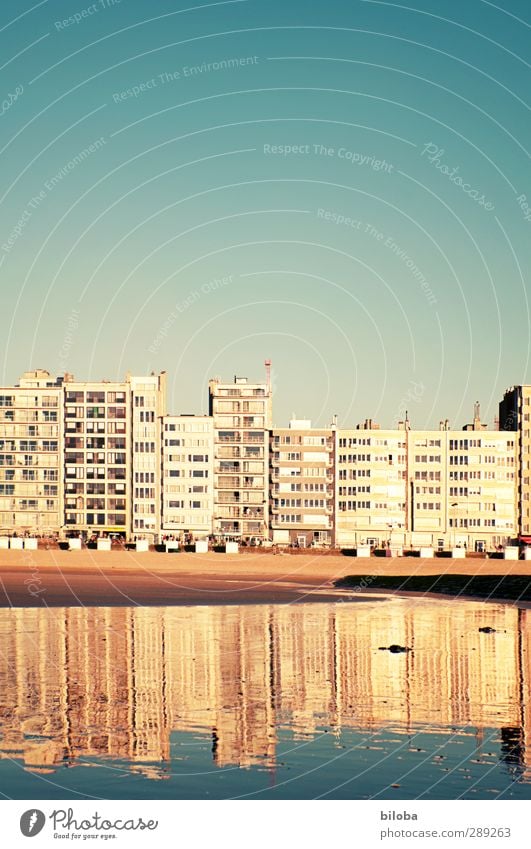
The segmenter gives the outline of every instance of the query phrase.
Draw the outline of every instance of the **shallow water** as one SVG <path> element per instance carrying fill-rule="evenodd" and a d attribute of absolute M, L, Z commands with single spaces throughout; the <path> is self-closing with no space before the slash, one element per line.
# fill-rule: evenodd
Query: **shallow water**
<path fill-rule="evenodd" d="M 324 798 L 381 799 L 531 798 L 531 611 L 508 605 L 474 602 L 392 598 L 375 602 L 326 604 L 141 608 L 0 609 L 0 792 L 10 798 Z M 410 653 L 394 654 L 379 649 L 394 643 L 411 647 Z M 479 632 L 489 625 L 496 633 Z"/>

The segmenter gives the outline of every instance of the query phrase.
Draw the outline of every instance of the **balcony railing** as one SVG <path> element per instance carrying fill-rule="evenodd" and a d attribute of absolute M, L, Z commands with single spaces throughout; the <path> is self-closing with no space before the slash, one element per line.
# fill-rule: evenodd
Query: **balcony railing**
<path fill-rule="evenodd" d="M 240 507 L 237 506 L 233 507 L 228 506 L 224 506 L 219 508 L 219 519 L 236 519 L 240 518 Z"/>
<path fill-rule="evenodd" d="M 220 448 L 218 453 L 218 457 L 220 460 L 229 459 L 236 459 L 240 458 L 240 447 L 227 447 L 225 448 Z"/>
<path fill-rule="evenodd" d="M 240 479 L 236 477 L 228 477 L 218 476 L 217 485 L 219 489 L 225 489 L 236 490 L 240 488 Z"/>

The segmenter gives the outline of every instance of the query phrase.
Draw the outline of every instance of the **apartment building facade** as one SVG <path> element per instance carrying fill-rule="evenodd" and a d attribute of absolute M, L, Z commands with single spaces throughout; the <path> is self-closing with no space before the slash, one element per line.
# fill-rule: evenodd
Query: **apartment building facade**
<path fill-rule="evenodd" d="M 0 388 L 0 527 L 3 533 L 22 535 L 58 531 L 63 521 L 63 393 L 61 382 L 53 378 L 44 369 L 24 373 L 17 386 Z"/>
<path fill-rule="evenodd" d="M 213 535 L 241 540 L 264 540 L 269 538 L 269 431 L 271 427 L 271 385 L 269 376 L 265 383 L 251 383 L 244 377 L 234 376 L 234 383 L 222 383 L 220 379 L 214 379 L 209 382 L 209 413 L 213 417 L 214 437 L 214 506 Z"/>
<path fill-rule="evenodd" d="M 499 431 L 504 432 L 510 432 L 518 435 L 519 444 L 517 465 L 519 470 L 517 489 L 518 511 L 518 533 L 526 542 L 531 543 L 531 385 L 516 385 L 506 390 L 499 406 Z"/>
<path fill-rule="evenodd" d="M 399 430 L 387 431 L 371 428 L 360 428 L 354 431 L 338 430 L 336 482 L 337 500 L 337 543 L 341 548 L 363 544 L 379 546 L 447 549 L 458 546 L 477 551 L 491 550 L 514 539 L 518 532 L 517 480 L 518 476 L 518 439 L 515 433 L 486 430 L 477 420 L 472 428 L 452 432 L 443 422 L 439 431 L 412 431 L 406 421 Z"/>
<path fill-rule="evenodd" d="M 131 446 L 130 407 L 130 386 L 125 382 L 79 382 L 69 379 L 64 386 L 64 469 L 65 503 L 64 529 L 67 534 L 100 535 L 113 532 L 128 535 L 131 525 L 131 488 L 130 465 Z"/>
<path fill-rule="evenodd" d="M 169 535 L 184 539 L 191 537 L 195 539 L 207 537 L 213 533 L 214 501 L 214 430 L 212 417 L 201 415 L 168 415 L 162 418 L 162 535 Z"/>
<path fill-rule="evenodd" d="M 302 545 L 333 545 L 346 548 L 362 544 L 445 548 L 460 546 L 482 551 L 519 539 L 531 544 L 531 386 L 512 386 L 500 404 L 499 430 L 490 430 L 481 422 L 477 406 L 472 423 L 457 431 L 442 421 L 439 430 L 413 430 L 407 420 L 392 430 L 384 430 L 369 419 L 355 429 L 313 428 L 308 420 L 293 420 L 287 428 L 272 428 L 272 386 L 268 361 L 266 381 L 255 383 L 236 376 L 232 383 L 214 379 L 209 382 L 209 416 L 168 416 L 166 406 L 166 375 L 128 376 L 122 381 L 79 382 L 68 374 L 55 378 L 44 370 L 26 372 L 15 386 L 0 388 L 0 533 L 5 534 L 52 533 L 89 536 L 115 533 L 156 543 L 163 535 L 228 538 Z"/>
<path fill-rule="evenodd" d="M 76 382 L 69 375 L 64 383 L 64 458 L 65 508 L 64 529 L 67 534 L 98 535 L 117 533 L 126 537 L 139 536 L 155 542 L 160 526 L 160 418 L 165 411 L 165 372 L 157 376 L 134 377 L 128 374 L 124 382 Z"/>
<path fill-rule="evenodd" d="M 158 540 L 162 521 L 161 510 L 161 433 L 160 422 L 166 414 L 166 372 L 139 377 L 127 375 L 126 381 L 130 389 L 131 444 L 132 448 L 130 476 L 133 493 L 132 504 L 132 530 L 133 536 L 145 538 L 154 543 Z"/>
<path fill-rule="evenodd" d="M 338 429 L 336 433 L 336 544 L 340 547 L 354 547 L 360 544 L 382 545 L 388 541 L 402 545 L 408 525 L 406 472 L 407 432 L 404 428 L 399 430 L 382 430 L 368 419 L 364 424 L 353 430 Z"/>
<path fill-rule="evenodd" d="M 271 538 L 274 543 L 295 544 L 300 547 L 315 545 L 333 546 L 334 542 L 334 468 L 335 440 L 334 429 L 313 429 L 309 420 L 292 420 L 287 429 L 275 428 L 271 431 L 270 448 Z"/>

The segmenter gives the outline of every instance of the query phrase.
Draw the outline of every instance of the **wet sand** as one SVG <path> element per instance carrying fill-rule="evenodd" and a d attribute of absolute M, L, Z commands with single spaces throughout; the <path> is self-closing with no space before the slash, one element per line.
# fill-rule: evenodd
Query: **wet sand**
<path fill-rule="evenodd" d="M 351 557 L 313 554 L 303 555 L 283 555 L 242 553 L 238 555 L 171 553 L 101 552 L 86 550 L 79 552 L 38 550 L 34 551 L 3 551 L 0 555 L 0 607 L 90 606 L 291 603 L 311 601 L 336 601 L 340 598 L 352 598 L 352 589 L 336 588 L 333 583 L 342 577 L 356 575 L 370 585 L 378 583 L 370 576 L 461 575 L 531 575 L 531 562 L 476 559 L 455 560 L 443 558 L 424 560 L 417 558 L 382 558 L 360 559 Z"/>

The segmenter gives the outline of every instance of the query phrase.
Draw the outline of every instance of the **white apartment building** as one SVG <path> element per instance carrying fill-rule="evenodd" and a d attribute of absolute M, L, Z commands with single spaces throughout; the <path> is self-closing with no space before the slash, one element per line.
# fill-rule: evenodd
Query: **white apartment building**
<path fill-rule="evenodd" d="M 461 545 L 476 551 L 485 551 L 507 543 L 518 536 L 518 505 L 517 490 L 518 434 L 509 432 L 480 430 L 448 432 L 447 451 L 448 462 L 447 473 L 446 498 L 448 517 L 448 529 L 453 545 Z"/>
<path fill-rule="evenodd" d="M 275 428 L 271 432 L 270 455 L 271 481 L 271 528 L 273 543 L 294 544 L 306 548 L 312 544 L 330 546 L 334 544 L 334 462 L 335 440 L 334 429 L 313 429 L 309 420 L 292 420 L 287 429 Z"/>
<path fill-rule="evenodd" d="M 134 377 L 127 375 L 125 382 L 76 382 L 68 375 L 64 385 L 64 448 L 65 512 L 64 529 L 67 534 L 102 535 L 116 532 L 128 538 L 132 535 L 147 538 L 154 542 L 160 525 L 160 420 L 165 404 L 165 373 L 158 376 Z"/>
<path fill-rule="evenodd" d="M 64 434 L 65 514 L 64 525 L 66 534 L 100 535 L 112 532 L 127 534 L 130 526 L 130 396 L 128 383 L 94 382 L 79 382 L 69 379 L 64 388 Z"/>
<path fill-rule="evenodd" d="M 518 439 L 516 433 L 486 430 L 476 418 L 474 426 L 458 431 L 448 431 L 446 422 L 440 431 L 412 431 L 405 422 L 402 429 L 391 431 L 365 428 L 354 431 L 338 431 L 336 483 L 337 513 L 336 530 L 337 544 L 341 547 L 363 544 L 413 547 L 430 546 L 441 550 L 459 546 L 478 551 L 491 550 L 516 538 L 518 525 L 517 480 Z"/>
<path fill-rule="evenodd" d="M 161 432 L 160 421 L 166 414 L 166 373 L 162 372 L 158 375 L 142 376 L 138 377 L 127 375 L 126 379 L 131 392 L 132 496 L 132 536 L 147 539 L 152 543 L 156 542 L 161 524 Z"/>
<path fill-rule="evenodd" d="M 167 415 L 162 418 L 162 520 L 161 535 L 169 535 L 185 539 L 191 535 L 194 539 L 207 537 L 213 533 L 214 497 L 214 422 L 212 417 L 201 415 Z"/>
<path fill-rule="evenodd" d="M 338 547 L 347 548 L 362 544 L 378 546 L 389 541 L 398 544 L 403 541 L 407 525 L 406 456 L 407 433 L 405 429 L 397 430 L 381 430 L 369 420 L 354 430 L 336 430 L 336 543 Z"/>
<path fill-rule="evenodd" d="M 213 530 L 215 535 L 242 540 L 254 538 L 261 540 L 269 538 L 269 430 L 271 426 L 271 387 L 269 377 L 265 383 L 251 383 L 244 377 L 235 377 L 233 383 L 222 383 L 220 379 L 214 379 L 209 382 L 209 411 L 214 420 L 214 517 Z"/>
<path fill-rule="evenodd" d="M 17 386 L 0 388 L 0 529 L 5 534 L 30 534 L 59 533 L 63 521 L 62 442 L 63 392 L 60 382 L 52 378 L 46 370 L 36 370 L 23 374 Z"/>

